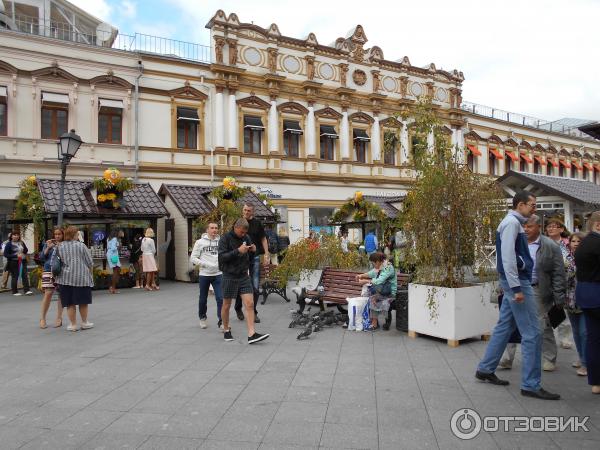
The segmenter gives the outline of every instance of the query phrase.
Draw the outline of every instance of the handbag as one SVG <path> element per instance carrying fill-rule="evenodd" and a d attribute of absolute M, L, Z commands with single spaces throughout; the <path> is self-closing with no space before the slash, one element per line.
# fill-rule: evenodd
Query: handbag
<path fill-rule="evenodd" d="M 119 256 L 117 255 L 111 255 L 111 259 L 110 260 L 111 264 L 118 264 L 119 262 Z"/>
<path fill-rule="evenodd" d="M 61 258 L 59 254 L 58 247 L 57 247 L 54 252 L 52 257 L 51 264 L 51 271 L 53 276 L 55 277 L 59 276 L 62 271 L 63 263 Z"/>
<path fill-rule="evenodd" d="M 563 307 L 556 304 L 554 304 L 547 313 L 548 320 L 553 329 L 557 328 L 566 318 L 566 314 Z"/>

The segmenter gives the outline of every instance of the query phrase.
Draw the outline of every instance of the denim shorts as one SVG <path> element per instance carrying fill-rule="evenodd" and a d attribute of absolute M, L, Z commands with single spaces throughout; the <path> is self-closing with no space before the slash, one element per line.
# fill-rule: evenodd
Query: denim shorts
<path fill-rule="evenodd" d="M 250 277 L 247 275 L 239 279 L 223 278 L 223 299 L 235 299 L 238 295 L 247 294 L 253 294 L 254 291 Z"/>

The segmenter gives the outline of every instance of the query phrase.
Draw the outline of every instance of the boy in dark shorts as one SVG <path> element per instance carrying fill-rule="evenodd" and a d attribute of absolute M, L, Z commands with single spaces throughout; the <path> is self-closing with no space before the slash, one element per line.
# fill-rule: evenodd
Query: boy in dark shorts
<path fill-rule="evenodd" d="M 260 334 L 255 331 L 253 291 L 253 286 L 248 273 L 250 252 L 255 252 L 256 248 L 247 234 L 249 225 L 245 219 L 241 218 L 235 222 L 233 229 L 220 238 L 218 249 L 219 270 L 223 272 L 223 296 L 222 317 L 225 341 L 233 341 L 229 321 L 229 314 L 231 303 L 239 293 L 246 311 L 246 319 L 248 331 L 248 343 L 253 344 L 268 338 L 270 334 Z"/>

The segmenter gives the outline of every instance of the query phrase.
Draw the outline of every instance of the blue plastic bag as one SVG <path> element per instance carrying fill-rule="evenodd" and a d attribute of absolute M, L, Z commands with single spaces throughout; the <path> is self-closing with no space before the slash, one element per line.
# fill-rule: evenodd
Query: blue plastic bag
<path fill-rule="evenodd" d="M 363 326 L 363 331 L 370 331 L 372 330 L 370 318 L 370 299 L 365 306 L 363 310 L 362 316 Z"/>

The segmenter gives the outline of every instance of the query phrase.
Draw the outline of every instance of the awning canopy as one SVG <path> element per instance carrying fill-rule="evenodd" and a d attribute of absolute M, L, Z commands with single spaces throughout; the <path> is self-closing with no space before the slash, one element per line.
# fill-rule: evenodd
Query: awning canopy
<path fill-rule="evenodd" d="M 300 135 L 304 134 L 299 124 L 300 123 L 296 121 L 284 120 L 283 125 L 284 123 L 284 128 L 283 132 L 286 133 Z"/>
<path fill-rule="evenodd" d="M 61 94 L 45 92 L 42 92 L 42 103 L 55 103 L 64 104 L 68 105 L 70 103 L 69 100 L 69 96 L 66 94 Z"/>
<path fill-rule="evenodd" d="M 482 156 L 482 154 L 476 146 L 471 144 L 467 144 L 467 147 L 474 156 Z"/>
<path fill-rule="evenodd" d="M 594 123 L 589 124 L 582 126 L 581 125 L 578 129 L 583 132 L 596 139 L 600 139 L 600 122 L 596 122 Z"/>
<path fill-rule="evenodd" d="M 584 163 L 584 167 L 591 171 L 595 170 L 594 169 L 594 166 L 590 163 Z"/>
<path fill-rule="evenodd" d="M 553 158 L 548 157 L 548 161 L 550 162 L 552 166 L 556 168 L 557 167 L 559 166 L 559 163 Z"/>
<path fill-rule="evenodd" d="M 542 165 L 546 165 L 546 161 L 544 161 L 544 159 L 540 156 L 534 156 L 535 159 L 538 163 Z"/>
<path fill-rule="evenodd" d="M 334 127 L 330 125 L 321 125 L 320 128 L 320 136 L 323 136 L 332 139 L 338 139 L 339 137 Z"/>
<path fill-rule="evenodd" d="M 530 164 L 533 163 L 533 160 L 527 155 L 521 152 L 520 157 L 528 163 Z"/>
<path fill-rule="evenodd" d="M 599 172 L 600 172 L 600 164 L 596 164 L 594 167 L 595 170 Z"/>
<path fill-rule="evenodd" d="M 504 157 L 497 149 L 493 148 L 489 148 L 489 152 L 493 154 L 494 155 L 496 159 L 501 160 L 505 159 L 504 158 Z"/>
<path fill-rule="evenodd" d="M 99 99 L 99 104 L 100 108 L 104 107 L 109 108 L 123 109 L 123 102 L 122 100 L 118 100 L 104 99 L 100 98 L 102 99 Z"/>
<path fill-rule="evenodd" d="M 353 138 L 354 140 L 365 141 L 370 141 L 370 137 L 367 134 L 365 130 L 361 129 L 354 129 L 353 132 Z"/>
<path fill-rule="evenodd" d="M 569 169 L 571 168 L 571 164 L 568 161 L 560 159 L 559 162 L 563 167 Z"/>
<path fill-rule="evenodd" d="M 0 97 L 7 97 L 7 87 L 5 86 L 0 86 Z"/>
<path fill-rule="evenodd" d="M 571 162 L 574 167 L 579 171 L 583 171 L 583 167 L 578 163 L 580 162 L 574 161 Z"/>
<path fill-rule="evenodd" d="M 509 151 L 505 151 L 505 154 L 513 161 L 518 162 L 520 159 L 520 157 L 516 154 L 512 152 Z"/>
<path fill-rule="evenodd" d="M 252 116 L 244 116 L 244 128 L 248 128 L 252 130 L 259 131 L 263 131 L 265 127 L 264 126 L 260 117 Z"/>
<path fill-rule="evenodd" d="M 177 108 L 177 120 L 182 120 L 198 122 L 200 121 L 197 110 L 192 108 L 183 108 L 179 107 L 181 108 Z"/>

